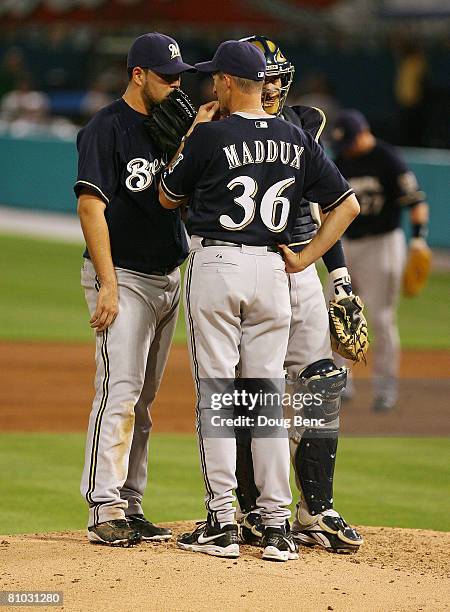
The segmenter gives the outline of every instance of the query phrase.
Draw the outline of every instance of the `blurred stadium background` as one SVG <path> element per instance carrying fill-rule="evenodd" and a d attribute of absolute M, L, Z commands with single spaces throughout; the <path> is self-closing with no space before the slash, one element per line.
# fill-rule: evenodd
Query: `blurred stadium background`
<path fill-rule="evenodd" d="M 1 533 L 83 528 L 86 513 L 78 492 L 93 367 L 93 345 L 78 277 L 82 251 L 72 188 L 76 172 L 75 134 L 98 109 L 122 94 L 126 81 L 125 58 L 130 43 L 141 33 L 158 30 L 177 38 L 185 60 L 192 62 L 209 59 L 220 41 L 260 33 L 274 38 L 297 69 L 289 101 L 322 107 L 330 125 L 338 108 L 354 107 L 366 114 L 376 135 L 400 147 L 427 194 L 431 209 L 430 244 L 435 250 L 435 266 L 429 286 L 418 299 L 400 304 L 400 322 L 403 348 L 429 350 L 413 375 L 419 380 L 425 364 L 431 373 L 427 385 L 434 386 L 433 369 L 449 372 L 450 347 L 448 317 L 450 269 L 449 179 L 450 169 L 450 0 L 224 0 L 220 3 L 185 0 L 0 0 L 0 244 L 2 256 L 0 283 L 0 483 L 8 493 L 8 504 L 0 509 Z M 342 513 L 355 523 L 449 529 L 444 481 L 450 458 L 448 412 L 445 426 L 441 410 L 439 427 L 418 429 L 414 438 L 343 438 L 337 469 L 336 498 Z M 154 434 L 147 509 L 153 520 L 193 519 L 202 515 L 202 489 L 193 434 L 166 432 Z M 197 105 L 211 98 L 210 83 L 194 75 L 183 78 L 183 85 Z M 79 406 L 65 382 L 68 369 L 87 395 Z M 58 434 L 43 417 L 47 404 L 56 403 L 60 402 L 53 416 Z M 47 349 L 62 355 L 59 370 L 46 356 Z M 175 340 L 183 347 L 184 329 L 181 317 Z M 80 413 L 81 426 L 73 424 L 71 409 Z M 164 410 L 175 412 L 177 406 L 167 401 Z M 76 347 L 81 343 L 88 343 L 82 357 Z M 448 398 L 448 387 L 441 382 L 441 395 Z M 155 427 L 162 413 L 157 411 Z"/>

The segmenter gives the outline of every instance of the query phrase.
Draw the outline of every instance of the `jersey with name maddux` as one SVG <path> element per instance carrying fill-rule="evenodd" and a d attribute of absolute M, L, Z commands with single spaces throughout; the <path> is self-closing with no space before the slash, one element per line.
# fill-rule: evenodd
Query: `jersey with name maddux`
<path fill-rule="evenodd" d="M 326 213 L 340 204 L 352 192 L 348 184 L 311 135 L 282 119 L 233 114 L 227 119 L 197 125 L 192 134 L 186 141 L 184 149 L 170 169 L 163 174 L 161 185 L 167 197 L 176 202 L 190 196 L 186 230 L 192 235 L 255 246 L 289 243 L 302 196 L 319 204 Z"/>

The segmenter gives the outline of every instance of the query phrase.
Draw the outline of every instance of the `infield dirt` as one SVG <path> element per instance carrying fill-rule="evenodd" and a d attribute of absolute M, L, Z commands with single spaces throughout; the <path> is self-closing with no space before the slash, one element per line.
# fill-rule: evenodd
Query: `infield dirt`
<path fill-rule="evenodd" d="M 285 563 L 262 562 L 260 549 L 242 546 L 239 560 L 222 559 L 179 550 L 173 540 L 164 544 L 143 544 L 127 550 L 88 544 L 83 532 L 70 532 L 44 535 L 4 536 L 0 544 L 0 590 L 50 590 L 64 592 L 64 610 L 81 611 L 94 610 L 112 612 L 127 610 L 166 611 L 254 611 L 258 610 L 362 612 L 389 611 L 401 612 L 450 610 L 449 574 L 450 570 L 450 534 L 430 531 L 366 527 L 360 527 L 366 541 L 356 555 L 334 555 L 323 550 L 302 548 L 299 560 Z M 193 523 L 170 523 L 175 534 L 192 529 Z"/>

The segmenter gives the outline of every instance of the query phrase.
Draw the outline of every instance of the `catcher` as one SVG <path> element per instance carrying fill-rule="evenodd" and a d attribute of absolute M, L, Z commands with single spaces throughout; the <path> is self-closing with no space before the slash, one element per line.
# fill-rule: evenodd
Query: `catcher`
<path fill-rule="evenodd" d="M 324 418 L 325 427 L 291 427 L 290 436 L 291 456 L 300 495 L 292 528 L 293 537 L 298 543 L 309 546 L 318 545 L 332 552 L 356 552 L 363 541 L 359 533 L 347 524 L 340 514 L 333 508 L 333 480 L 339 428 L 340 395 L 346 384 L 346 368 L 340 368 L 333 362 L 330 338 L 339 353 L 356 362 L 364 360 L 368 345 L 367 328 L 361 300 L 352 293 L 351 280 L 346 267 L 342 246 L 339 240 L 323 257 L 333 283 L 335 295 L 328 312 L 321 284 L 314 264 L 299 272 L 290 274 L 292 316 L 288 349 L 286 356 L 287 388 L 293 398 L 300 393 L 320 393 L 322 398 L 321 406 L 303 406 L 303 417 Z M 293 79 L 294 68 L 274 42 L 262 36 L 253 36 L 247 39 L 263 51 L 267 62 L 265 85 L 263 91 L 263 105 L 266 112 L 282 117 L 309 132 L 318 141 L 325 125 L 325 117 L 321 110 L 303 106 L 289 107 L 284 105 Z M 241 537 L 245 543 L 261 545 L 262 529 L 258 508 L 259 493 L 254 481 L 249 431 L 241 430 L 237 432 L 237 472 L 238 488 L 236 492 L 240 504 Z M 302 251 L 316 233 L 321 221 L 315 205 L 302 201 L 293 243 L 283 248 L 286 260 L 291 259 L 294 270 Z"/>
<path fill-rule="evenodd" d="M 416 178 L 400 157 L 395 148 L 374 136 L 364 116 L 356 110 L 346 110 L 339 113 L 332 131 L 332 145 L 337 155 L 335 163 L 354 190 L 360 204 L 360 214 L 346 231 L 344 241 L 348 264 L 354 283 L 367 306 L 375 338 L 373 354 L 374 362 L 374 399 L 372 408 L 376 412 L 385 412 L 394 409 L 398 395 L 398 378 L 400 347 L 396 318 L 396 308 L 403 281 L 404 294 L 408 296 L 416 296 L 426 283 L 431 263 L 431 252 L 426 243 L 428 218 L 428 205 L 424 202 L 425 195 L 419 188 Z M 408 258 L 406 254 L 405 236 L 401 227 L 401 213 L 404 208 L 409 208 L 412 235 Z"/>

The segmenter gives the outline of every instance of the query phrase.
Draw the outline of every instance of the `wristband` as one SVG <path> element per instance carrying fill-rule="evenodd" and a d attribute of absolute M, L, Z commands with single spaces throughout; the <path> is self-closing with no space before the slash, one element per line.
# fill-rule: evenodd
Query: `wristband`
<path fill-rule="evenodd" d="M 413 224 L 412 227 L 412 237 L 415 238 L 422 238 L 426 241 L 428 234 L 428 225 L 427 223 L 424 223 L 420 224 Z"/>
<path fill-rule="evenodd" d="M 338 301 L 353 294 L 352 291 L 351 278 L 348 271 L 346 267 L 340 267 L 330 272 L 330 278 L 333 282 L 335 296 Z"/>

